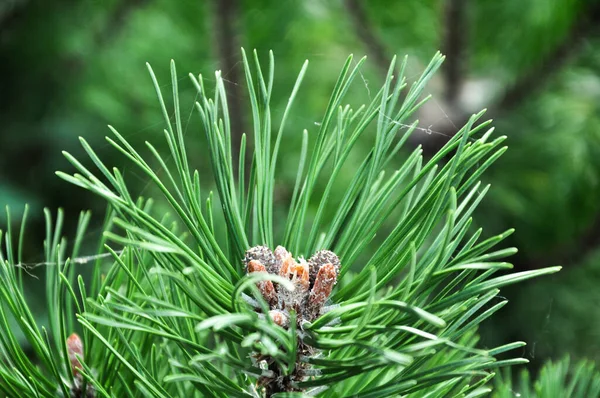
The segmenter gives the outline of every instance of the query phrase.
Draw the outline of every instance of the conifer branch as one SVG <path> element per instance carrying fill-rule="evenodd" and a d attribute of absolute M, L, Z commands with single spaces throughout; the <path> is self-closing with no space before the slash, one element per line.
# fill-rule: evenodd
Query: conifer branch
<path fill-rule="evenodd" d="M 218 56 L 219 66 L 224 76 L 227 89 L 227 99 L 230 110 L 233 148 L 232 149 L 232 155 L 234 159 L 239 158 L 241 137 L 245 131 L 245 114 L 242 102 L 244 95 L 242 88 L 242 80 L 241 68 L 239 64 L 238 57 L 240 45 L 239 40 L 239 4 L 238 0 L 213 0 L 212 4 L 214 18 L 215 50 Z"/>
<path fill-rule="evenodd" d="M 554 76 L 576 58 L 584 48 L 589 39 L 597 37 L 600 33 L 600 5 L 596 2 L 590 2 L 590 5 L 582 7 L 578 17 L 574 18 L 571 29 L 565 36 L 562 42 L 549 52 L 539 61 L 538 66 L 520 76 L 504 93 L 495 106 L 497 113 L 502 113 L 518 107 L 522 102 L 539 92 L 548 82 Z"/>
<path fill-rule="evenodd" d="M 152 199 L 134 198 L 121 171 L 107 164 L 82 137 L 80 142 L 91 162 L 83 162 L 64 152 L 75 172 L 56 172 L 62 179 L 102 197 L 111 208 L 99 246 L 111 257 L 99 256 L 89 288 L 74 266 L 90 215 L 83 213 L 71 248 L 62 234 L 64 215 L 60 210 L 55 221 L 46 210 L 45 264 L 53 264 L 46 274 L 49 331 L 37 326 L 22 290 L 22 255 L 12 242 L 24 240 L 24 227 L 16 240 L 9 224 L 4 250 L 0 250 L 0 353 L 0 392 L 11 397 L 136 397 L 139 391 L 150 397 L 274 397 L 278 394 L 302 393 L 330 397 L 349 396 L 380 397 L 425 392 L 454 391 L 466 396 L 478 396 L 497 368 L 527 362 L 524 358 L 498 359 L 495 355 L 524 346 L 517 342 L 486 350 L 478 347 L 477 326 L 505 305 L 497 299 L 501 287 L 559 271 L 560 266 L 517 273 L 500 273 L 513 267 L 502 259 L 517 250 L 498 247 L 513 231 L 485 239 L 471 230 L 472 214 L 487 192 L 478 181 L 482 173 L 506 150 L 503 137 L 492 138 L 489 122 L 479 122 L 484 112 L 473 115 L 441 151 L 426 161 L 418 148 L 407 155 L 399 151 L 417 126 L 409 121 L 422 103 L 423 89 L 444 60 L 438 52 L 417 80 L 407 87 L 404 83 L 405 58 L 395 80 L 396 58 L 392 60 L 385 83 L 369 104 L 356 109 L 344 105 L 344 96 L 359 78 L 364 58 L 355 63 L 350 55 L 343 65 L 310 152 L 304 146 L 295 186 L 300 188 L 290 204 L 287 220 L 274 219 L 274 195 L 280 144 L 288 130 L 287 117 L 308 66 L 303 64 L 281 119 L 274 123 L 270 105 L 275 63 L 271 52 L 265 69 L 256 53 L 241 52 L 253 122 L 250 178 L 234 171 L 233 132 L 224 79 L 217 71 L 213 89 L 206 89 L 203 76 L 189 76 L 198 93 L 196 107 L 206 139 L 214 181 L 206 183 L 191 166 L 186 147 L 179 95 L 180 78 L 172 61 L 170 95 L 148 64 L 148 69 L 164 120 L 167 152 L 161 153 L 149 141 L 142 153 L 112 126 L 108 143 L 154 186 Z M 14 343 L 15 330 L 6 320 L 13 317 L 33 348 L 34 358 L 27 358 L 19 345 Z M 372 138 L 372 152 L 355 154 L 355 143 Z M 338 187 L 338 175 L 343 170 L 352 176 L 347 186 Z M 404 155 L 405 160 L 398 170 L 389 170 L 390 160 Z M 218 196 L 218 200 L 205 187 L 208 183 Z M 375 136 L 366 135 L 372 125 Z M 373 239 L 384 231 L 382 241 Z"/>
<path fill-rule="evenodd" d="M 469 25 L 467 18 L 467 0 L 446 0 L 444 3 L 444 25 L 443 35 L 441 39 L 442 47 L 442 51 L 447 57 L 442 69 L 445 84 L 444 85 L 445 98 L 447 102 L 452 103 L 457 101 L 464 82 L 467 61 L 468 51 L 466 51 Z"/>
<path fill-rule="evenodd" d="M 391 61 L 391 58 L 382 40 L 376 32 L 376 28 L 372 25 L 364 8 L 364 6 L 360 0 L 344 0 L 344 5 L 347 11 L 357 36 L 363 43 L 365 50 L 372 58 L 375 64 L 382 74 L 386 75 Z"/>

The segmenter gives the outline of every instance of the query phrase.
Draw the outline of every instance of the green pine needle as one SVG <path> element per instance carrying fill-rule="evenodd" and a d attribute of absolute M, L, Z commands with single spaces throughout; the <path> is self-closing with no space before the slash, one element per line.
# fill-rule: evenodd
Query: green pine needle
<path fill-rule="evenodd" d="M 294 397 L 317 395 L 321 397 L 457 396 L 474 397 L 489 393 L 486 385 L 498 368 L 527 362 L 520 358 L 497 360 L 496 355 L 522 347 L 521 341 L 486 350 L 478 346 L 477 327 L 506 303 L 497 296 L 500 287 L 558 271 L 560 267 L 506 274 L 511 265 L 503 260 L 517 250 L 497 247 L 512 231 L 482 240 L 482 230 L 472 230 L 472 215 L 489 188 L 478 181 L 481 175 L 505 150 L 503 137 L 493 138 L 489 122 L 480 122 L 483 112 L 473 116 L 439 153 L 426 161 L 420 149 L 403 149 L 417 122 L 411 119 L 424 100 L 423 89 L 444 60 L 439 52 L 412 85 L 405 78 L 406 57 L 398 66 L 393 60 L 384 84 L 370 102 L 355 109 L 343 102 L 366 60 L 346 59 L 317 131 L 303 131 L 300 148 L 283 147 L 287 136 L 301 131 L 287 123 L 309 63 L 303 63 L 280 120 L 270 113 L 276 62 L 271 52 L 264 73 L 257 52 L 242 55 L 252 115 L 252 133 L 234 143 L 225 87 L 220 71 L 215 74 L 215 88 L 207 89 L 202 75 L 189 77 L 198 94 L 196 107 L 208 145 L 214 181 L 200 181 L 207 175 L 191 168 L 182 124 L 175 62 L 171 62 L 171 96 L 165 97 L 151 66 L 147 66 L 164 116 L 167 153 L 146 142 L 147 156 L 113 128 L 107 141 L 153 184 L 156 194 L 149 198 L 136 198 L 120 170 L 107 165 L 82 137 L 80 142 L 96 169 L 92 171 L 70 154 L 64 153 L 77 172 L 56 175 L 105 199 L 109 209 L 91 284 L 87 289 L 77 267 L 81 243 L 91 215 L 83 212 L 75 238 L 68 244 L 62 233 L 64 215 L 60 210 L 55 221 L 47 210 L 47 236 L 45 242 L 48 329 L 40 328 L 23 295 L 22 249 L 25 229 L 23 221 L 15 253 L 11 228 L 7 229 L 4 250 L 0 252 L 0 392 L 11 397 L 97 396 L 102 397 L 257 397 L 261 396 Z M 341 260 L 339 281 L 323 314 L 312 321 L 292 317 L 288 327 L 279 326 L 268 314 L 269 306 L 258 287 L 270 281 L 283 289 L 295 288 L 289 280 L 267 273 L 247 275 L 242 260 L 247 249 L 255 245 L 283 246 L 296 256 L 309 257 L 322 248 L 333 251 Z M 290 203 L 275 203 L 279 166 L 284 149 L 300 155 Z M 83 350 L 78 367 L 72 364 L 67 337 L 78 329 L 82 334 Z M 33 355 L 27 355 L 17 341 L 14 324 L 23 333 Z M 371 140 L 372 148 L 356 162 L 358 141 Z M 275 208 L 287 211 L 287 219 L 274 218 Z M 341 173 L 352 176 L 345 187 L 338 183 Z M 400 158 L 404 163 L 396 170 L 390 169 Z M 239 158 L 234 159 L 234 147 L 240 147 Z"/>

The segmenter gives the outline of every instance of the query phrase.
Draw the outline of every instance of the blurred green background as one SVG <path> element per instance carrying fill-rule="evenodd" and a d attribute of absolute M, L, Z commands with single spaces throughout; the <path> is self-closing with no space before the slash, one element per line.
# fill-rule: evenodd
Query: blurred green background
<path fill-rule="evenodd" d="M 0 205 L 9 204 L 15 217 L 25 201 L 32 206 L 28 241 L 41 242 L 44 232 L 41 208 L 65 208 L 71 230 L 81 209 L 92 209 L 100 224 L 105 205 L 95 197 L 56 178 L 54 170 L 72 170 L 60 152 L 65 150 L 83 159 L 77 136 L 84 136 L 106 161 L 122 169 L 134 193 L 148 194 L 149 187 L 104 140 L 109 122 L 137 147 L 147 140 L 164 149 L 162 118 L 144 62 L 150 62 L 166 88 L 170 58 L 177 60 L 189 150 L 196 168 L 208 170 L 204 137 L 192 108 L 195 93 L 186 73 L 203 73 L 208 83 L 214 81 L 213 70 L 221 69 L 226 79 L 235 132 L 249 131 L 250 122 L 238 47 L 256 48 L 265 61 L 270 48 L 277 58 L 273 104 L 276 118 L 280 116 L 303 60 L 310 59 L 309 71 L 295 106 L 283 152 L 281 180 L 276 183 L 280 203 L 286 203 L 290 194 L 302 128 L 314 132 L 346 55 L 368 56 L 367 64 L 352 97 L 362 103 L 379 88 L 392 55 L 409 55 L 407 76 L 414 79 L 438 49 L 448 56 L 443 69 L 427 89 L 435 98 L 419 112 L 421 130 L 415 133 L 410 145 L 422 144 L 428 155 L 444 144 L 471 113 L 487 107 L 499 133 L 508 136 L 509 150 L 484 177 L 493 186 L 476 217 L 488 236 L 515 226 L 517 232 L 507 242 L 521 250 L 513 259 L 515 269 L 524 270 L 559 264 L 565 267 L 561 273 L 502 291 L 511 303 L 482 328 L 483 344 L 492 345 L 518 339 L 530 343 L 523 355 L 531 360 L 533 370 L 546 358 L 568 354 L 600 360 L 600 106 L 600 4 L 596 1 L 557 0 L 507 1 L 426 0 L 385 1 L 251 0 L 72 0 L 0 0 Z M 28 258 L 33 262 L 41 257 L 40 245 L 30 246 Z M 88 244 L 93 245 L 97 237 L 91 232 Z"/>

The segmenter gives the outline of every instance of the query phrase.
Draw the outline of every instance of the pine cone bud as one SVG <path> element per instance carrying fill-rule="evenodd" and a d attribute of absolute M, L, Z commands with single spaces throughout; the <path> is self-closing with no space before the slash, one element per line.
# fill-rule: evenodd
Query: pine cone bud
<path fill-rule="evenodd" d="M 285 313 L 283 311 L 277 310 L 272 310 L 268 312 L 271 319 L 272 319 L 274 323 L 284 328 L 288 328 L 289 326 L 289 316 Z"/>
<path fill-rule="evenodd" d="M 305 260 L 301 259 L 299 263 L 295 263 L 292 269 L 290 269 L 290 273 L 292 276 L 292 280 L 298 292 L 307 292 L 309 288 L 309 266 Z"/>
<path fill-rule="evenodd" d="M 270 306 L 276 305 L 278 300 L 276 292 L 272 281 L 268 280 L 264 280 L 262 281 L 258 281 L 256 285 L 264 298 Z M 256 260 L 250 260 L 247 265 L 248 274 L 258 272 L 267 272 L 265 266 L 260 262 Z"/>
<path fill-rule="evenodd" d="M 291 268 L 295 267 L 296 262 L 289 251 L 282 246 L 278 246 L 275 250 L 274 254 L 278 263 L 280 264 L 280 268 L 278 274 L 283 277 L 287 278 Z"/>
<path fill-rule="evenodd" d="M 79 377 L 79 371 L 82 370 L 82 366 L 79 360 L 76 355 L 83 359 L 83 344 L 79 336 L 75 332 L 68 337 L 66 342 L 68 355 L 71 366 L 71 369 L 74 377 Z"/>
<path fill-rule="evenodd" d="M 328 250 L 322 250 L 317 252 L 310 258 L 308 262 L 310 270 L 309 269 L 310 277 L 310 286 L 314 286 L 317 275 L 321 267 L 327 264 L 332 264 L 335 270 L 336 277 L 339 271 L 340 263 L 339 259 L 336 254 Z"/>
<path fill-rule="evenodd" d="M 308 306 L 309 308 L 309 314 L 312 319 L 318 317 L 323 306 L 329 297 L 333 288 L 337 281 L 338 269 L 333 264 L 329 263 L 320 267 L 316 277 L 314 285 L 310 293 Z"/>
<path fill-rule="evenodd" d="M 265 246 L 256 246 L 247 250 L 245 254 L 244 263 L 247 267 L 250 261 L 254 260 L 260 262 L 266 269 L 266 271 L 272 274 L 278 274 L 280 269 L 281 265 L 277 260 L 272 250 Z"/>

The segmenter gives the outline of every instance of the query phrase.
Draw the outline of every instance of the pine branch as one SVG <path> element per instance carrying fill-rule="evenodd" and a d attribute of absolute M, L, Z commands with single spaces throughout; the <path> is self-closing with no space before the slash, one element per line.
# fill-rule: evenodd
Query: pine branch
<path fill-rule="evenodd" d="M 595 3 L 582 11 L 580 19 L 575 19 L 572 29 L 565 37 L 563 41 L 538 62 L 538 66 L 525 73 L 516 80 L 495 103 L 489 106 L 489 115 L 493 118 L 503 117 L 507 113 L 538 93 L 552 78 L 575 59 L 585 47 L 587 40 L 600 34 L 600 7 Z M 461 126 L 469 119 L 469 114 L 464 111 L 456 101 L 462 87 L 456 83 L 465 81 L 462 79 L 460 62 L 453 63 L 451 54 L 447 56 L 449 65 L 444 71 L 446 96 L 449 100 L 447 106 L 455 111 L 453 115 L 453 123 L 448 123 L 436 127 L 437 134 L 420 137 L 418 143 L 422 145 L 426 154 L 433 154 L 440 150 L 445 144 L 457 131 L 456 126 Z M 459 51 L 461 40 L 453 41 L 449 36 L 458 35 L 460 26 L 456 29 L 447 29 L 446 41 L 452 41 L 446 44 L 446 48 L 452 48 L 452 52 Z M 463 0 L 449 0 L 448 6 L 452 11 L 454 17 L 459 18 L 456 14 L 460 12 L 454 2 L 461 3 Z"/>
<path fill-rule="evenodd" d="M 467 0 L 446 0 L 444 3 L 444 33 L 441 41 L 442 45 L 442 51 L 446 57 L 442 70 L 444 80 L 445 100 L 450 103 L 455 103 L 457 100 L 463 85 L 466 69 L 467 45 L 468 29 L 469 25 L 466 14 L 467 10 Z"/>
<path fill-rule="evenodd" d="M 344 0 L 344 5 L 349 15 L 357 37 L 362 41 L 366 51 L 372 58 L 375 64 L 382 74 L 386 75 L 392 58 L 389 56 L 384 44 L 375 31 L 375 27 L 371 23 L 361 1 L 359 0 Z"/>
<path fill-rule="evenodd" d="M 498 114 L 506 112 L 517 107 L 524 101 L 537 93 L 561 70 L 576 58 L 585 47 L 588 39 L 596 37 L 600 34 L 600 5 L 596 2 L 590 2 L 589 6 L 583 8 L 578 17 L 574 18 L 571 30 L 556 47 L 540 60 L 537 67 L 519 77 L 513 85 L 508 88 L 494 107 Z"/>
<path fill-rule="evenodd" d="M 0 32 L 5 30 L 14 21 L 24 14 L 28 1 L 29 0 L 8 0 L 0 4 Z"/>
<path fill-rule="evenodd" d="M 241 70 L 239 66 L 238 55 L 240 46 L 239 41 L 239 30 L 237 26 L 239 23 L 239 5 L 238 0 L 213 0 L 213 6 L 215 41 L 215 49 L 218 54 L 219 64 L 221 70 L 226 81 L 228 97 L 228 102 L 231 112 L 232 139 L 233 145 L 232 155 L 234 159 L 239 158 L 241 137 L 246 128 L 245 124 L 244 109 L 242 105 L 242 100 L 244 96 L 242 89 L 242 79 Z"/>
<path fill-rule="evenodd" d="M 596 217 L 587 229 L 581 235 L 575 236 L 572 242 L 563 245 L 552 249 L 538 256 L 530 257 L 520 253 L 514 258 L 514 263 L 521 269 L 536 269 L 540 267 L 540 264 L 560 264 L 566 267 L 573 267 L 583 263 L 589 256 L 600 248 L 600 217 Z"/>
<path fill-rule="evenodd" d="M 445 27 L 442 39 L 442 47 L 447 58 L 443 68 L 445 98 L 447 102 L 443 105 L 452 111 L 452 122 L 435 126 L 436 134 L 420 135 L 411 141 L 416 145 L 421 145 L 428 156 L 436 153 L 457 133 L 458 127 L 465 124 L 469 118 L 469 114 L 463 110 L 457 101 L 465 80 L 465 56 L 467 35 L 465 31 L 469 25 L 466 21 L 466 2 L 462 0 L 446 0 L 444 13 Z M 519 77 L 494 104 L 489 105 L 489 115 L 493 118 L 501 117 L 538 92 L 543 88 L 554 75 L 575 59 L 585 46 L 587 39 L 597 36 L 600 32 L 600 7 L 597 2 L 591 2 L 580 11 L 580 18 L 574 18 L 574 22 L 571 30 L 557 47 L 540 60 L 537 67 Z M 374 27 L 368 23 L 368 19 L 361 4 L 356 0 L 346 0 L 344 3 L 354 24 L 357 34 L 374 57 L 382 73 L 387 73 L 386 48 L 375 32 Z M 425 118 L 422 122 L 426 125 L 430 124 Z"/>
<path fill-rule="evenodd" d="M 309 63 L 303 64 L 277 129 L 271 114 L 275 61 L 271 52 L 265 69 L 256 54 L 241 53 L 253 122 L 252 167 L 246 184 L 242 161 L 239 174 L 234 171 L 232 128 L 224 77 L 218 72 L 209 91 L 202 76 L 189 76 L 199 95 L 196 106 L 206 138 L 214 181 L 207 182 L 191 167 L 186 148 L 175 62 L 171 62 L 171 101 L 163 93 L 164 86 L 148 66 L 165 124 L 166 153 L 161 153 L 149 142 L 142 153 L 113 128 L 108 143 L 155 186 L 153 199 L 133 198 L 121 171 L 106 164 L 82 137 L 81 144 L 95 168 L 91 170 L 65 152 L 76 173 L 56 173 L 65 180 L 103 198 L 112 209 L 100 245 L 112 256 L 106 265 L 97 264 L 89 291 L 67 257 L 61 232 L 64 216 L 59 211 L 55 227 L 48 211 L 45 253 L 57 266 L 46 274 L 51 342 L 33 321 L 16 272 L 21 249 L 14 250 L 10 223 L 4 252 L 0 250 L 0 295 L 8 304 L 0 309 L 0 338 L 0 392 L 10 396 L 70 396 L 135 397 L 141 389 L 146 396 L 163 398 L 200 396 L 239 397 L 300 393 L 331 397 L 354 395 L 373 397 L 452 391 L 465 396 L 478 396 L 497 368 L 527 362 L 522 358 L 499 360 L 495 355 L 524 346 L 520 341 L 485 350 L 478 348 L 477 326 L 507 303 L 497 299 L 500 287 L 559 271 L 560 267 L 504 274 L 512 265 L 501 260 L 517 250 L 497 248 L 513 231 L 486 239 L 471 230 L 472 214 L 487 192 L 478 181 L 482 173 L 505 151 L 504 137 L 493 138 L 488 122 L 478 122 L 484 112 L 472 116 L 440 152 L 427 161 L 416 148 L 395 172 L 388 167 L 417 126 L 409 121 L 422 104 L 423 89 L 444 60 L 438 52 L 417 80 L 408 87 L 403 83 L 406 60 L 398 67 L 398 79 L 390 79 L 397 67 L 394 57 L 384 85 L 368 104 L 357 109 L 342 105 L 354 82 L 359 80 L 365 59 L 347 57 L 309 152 L 305 131 L 295 186 L 287 220 L 273 219 L 277 162 L 288 128 L 287 119 Z M 39 368 L 26 360 L 19 346 L 13 343 L 15 330 L 6 322 L 8 310 L 33 345 Z M 82 216 L 71 255 L 74 259 L 90 216 Z M 355 144 L 371 138 L 373 142 L 369 154 L 356 154 Z M 351 176 L 348 186 L 337 187 L 341 171 Z M 83 329 L 82 339 L 72 334 L 76 320 Z M 218 200 L 200 184 L 216 189 Z M 372 125 L 375 136 L 366 135 Z"/>
<path fill-rule="evenodd" d="M 150 0 L 120 0 L 110 13 L 106 19 L 107 22 L 94 34 L 94 41 L 96 46 L 100 49 L 105 48 L 111 44 L 120 34 L 127 25 L 129 20 L 133 14 L 150 3 Z"/>

